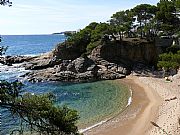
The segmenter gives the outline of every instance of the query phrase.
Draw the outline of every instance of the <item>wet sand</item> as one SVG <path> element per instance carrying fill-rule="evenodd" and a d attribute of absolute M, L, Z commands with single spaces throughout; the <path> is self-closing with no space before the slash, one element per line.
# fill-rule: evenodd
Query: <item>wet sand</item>
<path fill-rule="evenodd" d="M 130 86 L 133 93 L 132 101 L 131 105 L 124 110 L 124 111 L 114 118 L 103 124 L 92 129 L 91 129 L 84 133 L 86 135 L 144 135 L 150 131 L 152 127 L 153 128 L 149 121 L 151 121 L 155 120 L 157 112 L 158 112 L 158 107 L 161 103 L 162 101 L 161 97 L 157 94 L 157 92 L 151 89 L 145 84 L 140 81 L 138 77 L 136 77 L 130 76 L 125 79 L 119 80 L 114 80 L 129 86 Z"/>

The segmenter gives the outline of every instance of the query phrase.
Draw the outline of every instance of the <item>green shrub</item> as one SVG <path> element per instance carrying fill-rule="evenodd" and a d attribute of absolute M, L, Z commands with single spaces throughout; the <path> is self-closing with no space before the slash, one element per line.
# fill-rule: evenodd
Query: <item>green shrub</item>
<path fill-rule="evenodd" d="M 174 45 L 172 46 L 167 48 L 166 51 L 168 52 L 177 53 L 180 49 L 180 47 L 176 45 Z"/>
<path fill-rule="evenodd" d="M 170 52 L 171 53 L 166 53 L 159 55 L 159 60 L 157 66 L 159 68 L 163 68 L 163 67 L 167 70 L 171 68 L 176 69 L 178 69 L 180 65 L 180 51 L 176 51 L 178 52 L 174 54 Z"/>
<path fill-rule="evenodd" d="M 91 51 L 95 48 L 100 45 L 100 41 L 95 41 L 97 42 L 93 42 L 88 45 L 86 49 L 87 53 L 87 54 L 91 53 Z"/>

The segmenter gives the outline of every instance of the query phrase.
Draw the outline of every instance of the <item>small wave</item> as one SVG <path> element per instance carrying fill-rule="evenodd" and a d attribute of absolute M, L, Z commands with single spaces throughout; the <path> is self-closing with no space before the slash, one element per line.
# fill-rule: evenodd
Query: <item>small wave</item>
<path fill-rule="evenodd" d="M 46 53 L 38 53 L 36 54 L 26 54 L 14 55 L 4 55 L 0 56 L 5 58 L 7 56 L 21 56 L 32 57 L 39 56 L 44 54 Z"/>
<path fill-rule="evenodd" d="M 82 133 L 83 133 L 91 129 L 103 124 L 107 122 L 109 119 L 102 121 L 96 124 L 91 126 L 84 129 L 80 129 L 79 132 Z"/>
<path fill-rule="evenodd" d="M 5 80 L 8 79 L 18 78 L 22 75 L 23 75 L 28 72 L 30 71 L 24 69 L 26 68 L 22 67 L 21 68 L 21 64 L 13 64 L 12 66 L 2 65 L 0 65 L 0 73 L 1 79 Z"/>
<path fill-rule="evenodd" d="M 12 66 L 0 65 L 1 72 L 5 73 L 6 72 L 10 73 L 8 72 L 14 72 L 15 73 L 19 71 L 25 71 L 25 68 L 23 67 L 19 67 L 22 65 L 18 64 L 15 64 Z"/>
<path fill-rule="evenodd" d="M 39 53 L 37 54 L 28 54 L 22 56 L 33 57 L 43 55 L 45 53 Z"/>
<path fill-rule="evenodd" d="M 129 89 L 130 91 L 130 96 L 128 100 L 128 102 L 126 106 L 127 107 L 131 105 L 132 101 L 133 92 L 131 88 Z"/>
<path fill-rule="evenodd" d="M 115 117 L 108 119 L 107 119 L 98 123 L 84 129 L 80 129 L 79 132 L 82 133 L 83 133 L 98 126 L 103 124 L 114 118 Z M 131 86 L 129 90 L 130 90 L 130 96 L 128 100 L 128 102 L 126 106 L 126 108 L 131 105 L 132 101 L 133 92 L 131 88 Z"/>

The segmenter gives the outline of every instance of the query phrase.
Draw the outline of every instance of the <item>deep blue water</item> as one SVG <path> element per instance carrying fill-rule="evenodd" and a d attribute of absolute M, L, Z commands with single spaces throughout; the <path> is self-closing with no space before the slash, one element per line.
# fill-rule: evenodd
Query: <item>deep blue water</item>
<path fill-rule="evenodd" d="M 7 49 L 6 55 L 36 55 L 40 54 L 45 53 L 53 49 L 57 44 L 57 43 L 62 42 L 66 39 L 65 38 L 63 35 L 2 35 L 2 42 L 0 44 L 2 46 L 8 46 L 8 51 Z"/>
<path fill-rule="evenodd" d="M 57 97 L 56 104 L 62 105 L 66 105 L 71 108 L 75 109 L 79 112 L 80 118 L 78 125 L 83 126 L 81 127 L 86 127 L 86 125 L 91 125 L 110 117 L 113 116 L 123 110 L 126 106 L 128 101 L 129 93 L 126 86 L 118 84 L 113 81 L 98 81 L 100 82 L 86 83 L 79 83 L 81 84 L 73 83 L 54 82 L 38 83 L 34 84 L 25 82 L 24 90 L 35 93 L 40 94 L 50 92 L 54 93 Z M 53 49 L 57 43 L 64 41 L 64 36 L 60 35 L 26 35 L 22 36 L 1 36 L 3 37 L 1 45 L 9 46 L 8 50 L 6 55 L 35 55 L 47 52 Z M 11 130 L 19 127 L 17 118 L 12 118 L 9 113 L 5 110 L 1 108 L 0 112 L 2 115 L 0 130 L 0 135 L 6 134 Z M 9 67 L 0 65 L 0 78 L 7 80 L 13 80 L 17 79 L 22 80 L 19 76 L 27 72 L 22 68 L 16 68 L 16 66 Z"/>

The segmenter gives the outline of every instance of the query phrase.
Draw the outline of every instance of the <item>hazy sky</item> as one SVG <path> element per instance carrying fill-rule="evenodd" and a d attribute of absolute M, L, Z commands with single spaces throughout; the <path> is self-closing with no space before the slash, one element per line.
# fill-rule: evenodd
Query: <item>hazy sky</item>
<path fill-rule="evenodd" d="M 4 6 L 0 6 L 0 34 L 4 35 L 5 34 L 11 34 L 9 35 L 16 34 L 50 34 L 55 32 L 59 32 L 67 30 L 76 30 L 81 29 L 90 23 L 94 21 L 99 22 L 104 22 L 108 20 L 112 14 L 118 11 L 131 8 L 142 3 L 155 4 L 160 0 L 10 0 L 14 3 L 12 7 Z"/>

